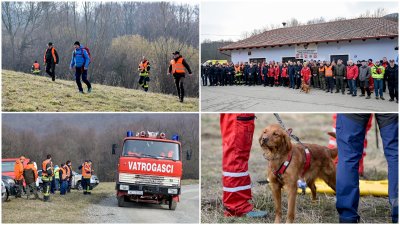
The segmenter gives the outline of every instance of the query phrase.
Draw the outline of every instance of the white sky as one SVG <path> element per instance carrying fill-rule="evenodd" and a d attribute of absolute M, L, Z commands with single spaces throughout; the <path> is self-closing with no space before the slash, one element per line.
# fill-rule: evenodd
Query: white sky
<path fill-rule="evenodd" d="M 394 13 L 399 11 L 397 1 L 384 1 L 380 2 L 374 1 L 353 1 L 349 0 L 298 2 L 289 2 L 275 0 L 271 1 L 221 1 L 211 1 L 203 0 L 201 3 L 200 14 L 201 32 L 200 41 L 207 39 L 214 40 L 238 40 L 245 31 L 250 32 L 256 29 L 260 29 L 270 24 L 279 24 L 292 18 L 296 18 L 299 22 L 303 23 L 315 18 L 324 17 L 327 21 L 338 17 L 353 18 L 369 10 L 371 13 L 378 8 L 385 8 L 388 13 Z"/>

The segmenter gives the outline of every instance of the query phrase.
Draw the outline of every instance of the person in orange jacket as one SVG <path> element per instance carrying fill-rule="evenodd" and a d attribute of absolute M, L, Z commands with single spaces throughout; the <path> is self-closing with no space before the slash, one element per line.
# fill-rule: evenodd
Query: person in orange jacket
<path fill-rule="evenodd" d="M 23 187 L 24 176 L 23 175 L 24 170 L 24 166 L 23 164 L 26 158 L 23 156 L 20 157 L 20 158 L 16 160 L 14 167 L 14 172 L 15 178 L 14 178 L 17 190 L 16 197 L 22 197 Z"/>
<path fill-rule="evenodd" d="M 35 197 L 34 199 L 39 199 L 38 193 L 37 191 L 36 182 L 38 177 L 38 173 L 37 170 L 32 161 L 30 161 L 24 168 L 23 174 L 25 181 L 26 185 L 27 199 L 30 199 L 31 191 L 32 191 Z"/>

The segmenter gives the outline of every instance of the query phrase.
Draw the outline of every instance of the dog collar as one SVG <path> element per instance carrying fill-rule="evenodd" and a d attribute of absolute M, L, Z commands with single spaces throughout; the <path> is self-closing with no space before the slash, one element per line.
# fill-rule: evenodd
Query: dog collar
<path fill-rule="evenodd" d="M 279 168 L 272 173 L 280 179 L 282 179 L 282 175 L 283 175 L 290 164 L 291 160 L 292 160 L 292 156 L 293 152 L 291 152 L 288 156 L 287 160 L 283 162 Z"/>

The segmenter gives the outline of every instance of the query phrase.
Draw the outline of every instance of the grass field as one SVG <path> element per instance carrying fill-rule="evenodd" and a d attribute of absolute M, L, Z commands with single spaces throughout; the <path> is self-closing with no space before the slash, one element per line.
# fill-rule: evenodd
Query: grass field
<path fill-rule="evenodd" d="M 274 219 L 273 206 L 271 191 L 268 185 L 261 185 L 256 182 L 265 179 L 267 163 L 263 156 L 257 140 L 262 128 L 268 124 L 276 123 L 275 117 L 271 114 L 256 114 L 257 118 L 255 122 L 256 125 L 249 165 L 249 170 L 252 180 L 252 191 L 253 197 L 252 202 L 257 210 L 266 210 L 269 214 L 267 218 L 263 219 L 233 218 L 225 218 L 223 215 L 221 174 L 222 168 L 221 162 L 222 152 L 219 122 L 219 114 L 203 114 L 202 119 L 201 150 L 202 148 L 201 169 L 202 172 L 201 177 L 201 223 L 273 223 Z M 293 128 L 293 133 L 298 136 L 304 142 L 315 143 L 323 145 L 327 145 L 329 138 L 326 132 L 331 131 L 332 119 L 331 114 L 280 114 L 287 127 Z M 295 223 L 338 223 L 338 215 L 335 206 L 335 196 L 317 193 L 318 202 L 312 205 L 309 195 L 298 195 L 297 199 Z M 391 222 L 388 198 L 384 197 L 375 197 L 369 196 L 360 198 L 359 212 L 362 223 L 389 223 Z M 376 146 L 374 126 L 368 134 L 369 145 L 368 143 L 367 154 L 364 162 L 365 168 L 365 176 L 372 180 L 386 179 L 387 173 L 387 164 L 383 154 L 381 141 L 379 138 L 379 150 Z M 287 198 L 286 193 L 283 197 L 283 222 L 286 218 L 287 208 Z"/>
<path fill-rule="evenodd" d="M 83 195 L 81 191 L 73 190 L 68 194 L 64 196 L 59 195 L 59 191 L 56 195 L 51 195 L 51 202 L 45 202 L 38 200 L 28 200 L 25 198 L 16 198 L 12 196 L 10 198 L 11 200 L 2 204 L 2 223 L 48 223 L 46 224 L 55 223 L 85 223 L 84 209 L 88 208 L 92 204 L 97 204 L 104 198 L 116 193 L 115 192 L 115 182 L 106 182 L 104 183 L 100 183 L 97 187 L 93 189 L 91 195 Z M 41 199 L 43 196 L 41 193 L 40 195 Z"/>
<path fill-rule="evenodd" d="M 28 74 L 12 71 L 2 70 L 2 93 L 3 111 L 16 111 L 31 112 L 36 111 L 59 112 L 79 111 L 80 112 L 92 111 L 96 112 L 103 111 L 109 112 L 118 111 L 143 112 L 188 111 L 198 111 L 199 107 L 199 98 L 186 98 L 184 103 L 179 102 L 177 96 L 160 94 L 118 87 L 93 84 L 93 88 L 92 93 L 83 95 L 78 93 L 77 87 L 74 81 L 61 80 L 51 81 L 50 77 L 35 76 Z M 82 86 L 86 89 L 86 85 Z"/>

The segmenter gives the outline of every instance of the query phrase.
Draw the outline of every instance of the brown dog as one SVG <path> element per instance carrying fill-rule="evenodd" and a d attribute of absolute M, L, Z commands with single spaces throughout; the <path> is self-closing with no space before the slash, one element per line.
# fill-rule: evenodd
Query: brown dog
<path fill-rule="evenodd" d="M 310 91 L 310 86 L 304 82 L 303 78 L 302 80 L 300 92 L 302 92 L 302 91 L 306 93 L 309 93 Z"/>
<path fill-rule="evenodd" d="M 260 145 L 264 152 L 264 156 L 268 161 L 267 175 L 271 184 L 274 201 L 275 213 L 275 223 L 280 223 L 282 218 L 281 195 L 281 190 L 284 186 L 288 193 L 288 210 L 286 223 L 293 223 L 295 215 L 295 207 L 297 192 L 297 182 L 304 172 L 304 179 L 311 190 L 312 194 L 312 200 L 316 201 L 316 191 L 315 180 L 321 177 L 334 191 L 336 186 L 336 169 L 333 160 L 337 155 L 337 149 L 328 149 L 327 147 L 315 144 L 303 143 L 309 150 L 311 154 L 310 166 L 305 172 L 304 167 L 306 160 L 305 148 L 298 144 L 292 144 L 288 133 L 278 124 L 273 124 L 264 128 L 259 140 Z M 274 171 L 278 170 L 288 158 L 289 154 L 292 154 L 292 158 L 286 170 L 281 176 L 281 178 L 274 174 Z"/>

